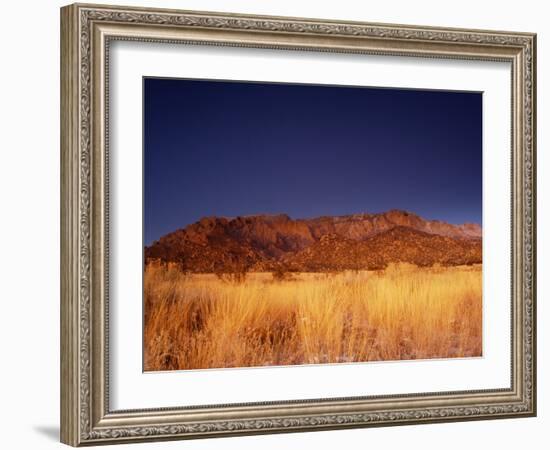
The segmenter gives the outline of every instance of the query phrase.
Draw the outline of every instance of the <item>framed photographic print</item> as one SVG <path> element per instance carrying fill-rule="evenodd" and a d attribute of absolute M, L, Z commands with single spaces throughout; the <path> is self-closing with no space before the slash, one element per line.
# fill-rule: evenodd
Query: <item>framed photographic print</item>
<path fill-rule="evenodd" d="M 61 9 L 62 316 L 61 343 L 61 440 L 72 446 L 158 440 L 529 416 L 536 415 L 535 286 L 536 217 L 535 208 L 535 137 L 536 35 L 528 33 L 457 29 L 75 4 Z"/>

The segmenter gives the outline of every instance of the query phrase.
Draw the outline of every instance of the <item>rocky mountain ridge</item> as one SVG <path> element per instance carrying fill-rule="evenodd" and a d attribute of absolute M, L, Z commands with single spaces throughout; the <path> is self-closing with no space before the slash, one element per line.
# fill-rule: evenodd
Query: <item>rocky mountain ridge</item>
<path fill-rule="evenodd" d="M 413 213 L 400 210 L 391 210 L 380 214 L 358 214 L 343 216 L 327 216 L 309 219 L 293 219 L 284 214 L 272 215 L 239 216 L 234 218 L 218 217 L 206 217 L 186 227 L 165 235 L 144 250 L 146 263 L 153 260 L 178 263 L 185 270 L 193 272 L 219 272 L 239 270 L 254 271 L 268 271 L 283 267 L 287 270 L 298 271 L 320 271 L 354 269 L 381 269 L 391 262 L 403 261 L 423 266 L 435 264 L 450 265 L 480 263 L 482 259 L 481 250 L 482 228 L 476 224 L 453 225 L 442 221 L 424 219 Z"/>

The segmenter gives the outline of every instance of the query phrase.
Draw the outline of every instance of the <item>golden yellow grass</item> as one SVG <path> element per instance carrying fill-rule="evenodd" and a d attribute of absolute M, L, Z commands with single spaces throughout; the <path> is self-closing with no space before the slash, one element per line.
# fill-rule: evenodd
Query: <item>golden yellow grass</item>
<path fill-rule="evenodd" d="M 294 274 L 292 279 L 275 281 L 270 273 L 249 273 L 243 283 L 225 282 L 210 274 L 189 275 L 172 268 L 148 266 L 145 273 L 144 288 L 144 366 L 146 371 L 352 362 L 482 356 L 482 266 L 418 268 L 408 264 L 396 264 L 377 272 L 345 272 L 334 274 L 310 273 Z"/>

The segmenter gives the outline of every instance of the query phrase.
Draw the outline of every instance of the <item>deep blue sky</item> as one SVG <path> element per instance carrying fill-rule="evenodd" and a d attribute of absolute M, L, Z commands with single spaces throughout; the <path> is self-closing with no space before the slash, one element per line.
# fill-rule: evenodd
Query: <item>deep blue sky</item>
<path fill-rule="evenodd" d="M 380 212 L 395 208 L 409 210 L 429 219 L 439 219 L 452 223 L 475 222 L 481 224 L 482 204 L 482 94 L 474 93 L 373 88 L 144 78 L 144 237 L 146 246 L 165 234 L 194 222 L 205 216 L 233 216 L 266 213 L 286 213 L 295 218 L 368 212 Z"/>

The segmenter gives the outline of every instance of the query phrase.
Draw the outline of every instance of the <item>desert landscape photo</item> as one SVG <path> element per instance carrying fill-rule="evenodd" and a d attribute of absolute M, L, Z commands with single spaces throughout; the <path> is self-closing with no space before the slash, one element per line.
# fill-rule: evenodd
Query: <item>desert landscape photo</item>
<path fill-rule="evenodd" d="M 482 356 L 481 95 L 475 93 L 356 88 L 147 78 L 144 82 L 144 184 L 143 367 L 145 371 L 204 369 L 475 357 Z"/>

